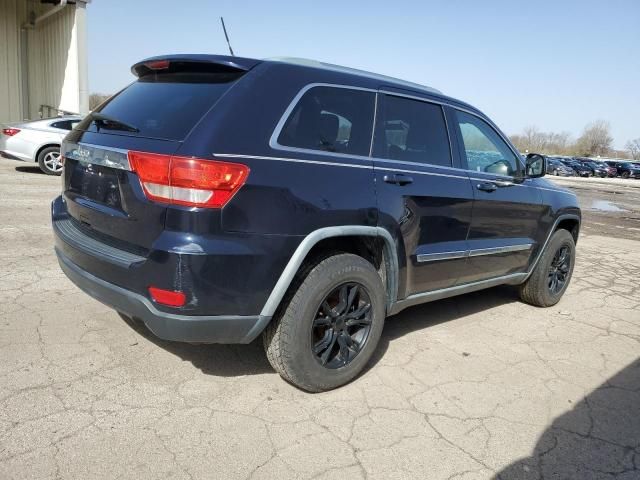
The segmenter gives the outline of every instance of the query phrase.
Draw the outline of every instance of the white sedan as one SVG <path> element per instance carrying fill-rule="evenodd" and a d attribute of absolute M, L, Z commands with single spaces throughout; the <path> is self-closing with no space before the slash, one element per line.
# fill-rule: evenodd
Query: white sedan
<path fill-rule="evenodd" d="M 52 175 L 60 175 L 63 167 L 60 158 L 60 147 L 62 140 L 77 123 L 81 121 L 81 116 L 63 116 L 59 117 L 2 125 L 2 132 L 0 136 L 0 156 L 11 159 L 29 162 L 37 162 L 44 173 Z"/>

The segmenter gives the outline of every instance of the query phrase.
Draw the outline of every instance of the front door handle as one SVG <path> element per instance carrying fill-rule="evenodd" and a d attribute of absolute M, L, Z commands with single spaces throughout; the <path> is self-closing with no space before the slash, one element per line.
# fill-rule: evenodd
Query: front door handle
<path fill-rule="evenodd" d="M 492 182 L 481 182 L 476 185 L 476 189 L 487 192 L 494 192 L 498 187 Z"/>
<path fill-rule="evenodd" d="M 397 185 L 402 186 L 413 183 L 413 178 L 410 176 L 402 174 L 394 174 L 390 175 L 385 175 L 383 178 L 384 182 Z"/>
<path fill-rule="evenodd" d="M 501 180 L 497 179 L 492 181 L 496 187 L 510 187 L 515 185 L 516 184 L 512 181 L 506 180 Z"/>

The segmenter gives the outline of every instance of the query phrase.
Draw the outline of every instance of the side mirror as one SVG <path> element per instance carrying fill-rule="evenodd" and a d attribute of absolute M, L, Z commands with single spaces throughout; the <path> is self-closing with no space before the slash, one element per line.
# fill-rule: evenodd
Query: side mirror
<path fill-rule="evenodd" d="M 546 172 L 546 158 L 539 154 L 531 153 L 526 156 L 526 178 L 539 178 L 544 176 Z"/>

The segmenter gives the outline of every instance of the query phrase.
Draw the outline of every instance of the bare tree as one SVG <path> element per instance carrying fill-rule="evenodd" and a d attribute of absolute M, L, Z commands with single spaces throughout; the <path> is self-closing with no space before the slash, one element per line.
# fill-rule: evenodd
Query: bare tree
<path fill-rule="evenodd" d="M 112 96 L 108 94 L 96 93 L 91 93 L 89 97 L 89 110 L 93 110 L 109 98 Z"/>
<path fill-rule="evenodd" d="M 626 143 L 625 148 L 629 153 L 632 159 L 636 160 L 640 160 L 640 137 L 633 140 L 631 140 Z"/>
<path fill-rule="evenodd" d="M 534 126 L 529 126 L 524 129 L 522 134 L 513 135 L 510 137 L 512 141 L 521 152 L 529 152 L 553 154 L 566 154 L 569 148 L 570 140 L 570 134 L 566 132 L 555 133 L 551 132 L 543 132 Z"/>
<path fill-rule="evenodd" d="M 604 120 L 596 120 L 586 126 L 582 134 L 577 140 L 576 145 L 581 154 L 589 156 L 605 155 L 611 150 L 611 146 L 613 139 L 610 133 L 610 124 Z"/>
<path fill-rule="evenodd" d="M 559 133 L 548 133 L 548 146 L 549 150 L 553 153 L 560 154 L 564 154 L 568 153 L 570 145 L 570 134 L 567 132 L 561 132 Z"/>
<path fill-rule="evenodd" d="M 544 151 L 547 145 L 547 140 L 546 136 L 543 132 L 539 131 L 537 127 L 533 126 L 527 126 L 523 132 L 523 136 L 530 152 L 539 152 Z"/>
<path fill-rule="evenodd" d="M 545 142 L 543 133 L 539 131 L 537 127 L 533 126 L 526 126 L 524 129 L 522 134 L 510 136 L 512 141 L 521 152 L 539 152 L 543 150 Z"/>

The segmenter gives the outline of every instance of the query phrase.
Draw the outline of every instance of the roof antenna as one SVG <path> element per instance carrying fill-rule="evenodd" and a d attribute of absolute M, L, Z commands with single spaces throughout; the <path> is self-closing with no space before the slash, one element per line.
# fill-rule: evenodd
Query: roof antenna
<path fill-rule="evenodd" d="M 224 33 L 228 46 L 231 56 L 235 56 L 235 55 L 230 44 L 229 38 L 227 32 L 224 21 L 223 17 L 220 17 L 221 22 Z"/>

